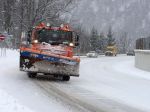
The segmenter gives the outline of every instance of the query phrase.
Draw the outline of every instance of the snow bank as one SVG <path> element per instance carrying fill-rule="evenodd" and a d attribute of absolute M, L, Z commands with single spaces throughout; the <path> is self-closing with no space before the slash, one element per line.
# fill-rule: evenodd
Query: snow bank
<path fill-rule="evenodd" d="M 116 66 L 113 66 L 113 71 L 119 75 L 121 76 L 118 76 L 123 78 L 121 79 L 119 79 L 123 82 L 119 84 L 123 87 L 119 89 L 123 92 L 121 94 L 117 96 L 120 100 L 127 104 L 137 108 L 141 109 L 145 111 L 150 111 L 150 106 L 149 108 L 150 100 L 150 88 L 149 90 L 150 84 L 150 72 L 149 72 L 142 70 L 139 69 L 135 67 L 134 62 L 134 58 L 130 58 L 129 60 L 125 60 L 120 63 L 119 62 L 114 65 Z"/>
<path fill-rule="evenodd" d="M 98 96 L 96 97 L 99 98 L 99 96 L 103 96 L 105 98 L 111 99 L 113 100 L 129 106 L 132 107 L 139 109 L 139 110 L 150 111 L 150 106 L 149 108 L 150 100 L 150 72 L 143 71 L 136 68 L 135 69 L 134 62 L 134 57 L 126 56 L 119 56 L 115 57 L 101 57 L 98 59 L 94 59 L 82 60 L 81 71 L 81 79 L 80 84 L 75 83 L 82 88 L 86 89 L 88 91 L 94 92 L 92 93 Z"/>
<path fill-rule="evenodd" d="M 0 111 L 3 112 L 33 112 L 33 111 L 22 105 L 15 99 L 4 91 L 2 90 L 0 90 Z"/>
<path fill-rule="evenodd" d="M 1 85 L 0 90 L 0 112 L 33 112 L 32 110 L 27 107 L 22 105 L 19 101 L 7 92 L 4 90 L 6 89 L 3 85 L 5 84 L 6 86 L 7 84 L 10 86 L 10 88 L 10 89 L 13 88 L 11 84 L 11 86 L 9 84 L 10 83 L 5 80 L 5 78 L 3 77 L 8 76 L 4 74 L 6 73 L 10 70 L 8 70 L 9 67 L 14 65 L 14 64 L 10 62 L 15 62 L 17 59 L 18 55 L 18 51 L 16 50 L 6 50 L 6 54 L 5 55 L 1 55 L 0 58 L 0 80 L 1 78 L 0 85 Z M 6 83 L 6 82 L 8 83 L 6 84 Z"/>
<path fill-rule="evenodd" d="M 150 80 L 150 72 L 146 71 L 136 68 L 134 62 L 135 62 L 134 59 L 132 60 L 123 62 L 123 64 L 121 63 L 117 63 L 116 66 L 112 66 L 114 67 L 112 68 L 118 72 L 123 73 L 129 76 L 133 76 L 139 78 L 147 80 Z"/>
<path fill-rule="evenodd" d="M 0 112 L 74 112 L 75 109 L 64 103 L 56 97 L 43 91 L 40 87 L 35 84 L 33 80 L 28 78 L 25 72 L 20 72 L 19 69 L 19 51 L 15 50 L 7 50 L 6 55 L 7 56 L 1 56 L 0 59 Z"/>

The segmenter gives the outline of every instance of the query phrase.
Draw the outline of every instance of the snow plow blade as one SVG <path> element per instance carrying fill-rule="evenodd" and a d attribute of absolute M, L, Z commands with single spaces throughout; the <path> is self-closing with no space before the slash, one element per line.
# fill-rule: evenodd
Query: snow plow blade
<path fill-rule="evenodd" d="M 65 58 L 61 56 L 49 55 L 42 54 L 26 51 L 20 51 L 20 70 L 22 71 L 38 73 L 41 73 L 53 75 L 60 75 L 64 76 L 62 75 L 73 76 L 77 76 L 78 78 L 79 74 L 79 61 L 75 58 Z"/>

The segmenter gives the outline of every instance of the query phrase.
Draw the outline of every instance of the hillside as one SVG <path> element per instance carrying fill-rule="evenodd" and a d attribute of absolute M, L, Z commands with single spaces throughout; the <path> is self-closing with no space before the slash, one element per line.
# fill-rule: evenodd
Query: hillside
<path fill-rule="evenodd" d="M 98 29 L 99 32 L 105 32 L 107 31 L 109 26 L 112 26 L 114 32 L 128 32 L 128 33 L 130 36 L 135 38 L 143 36 L 148 36 L 150 33 L 149 34 L 150 24 L 150 1 L 148 0 L 82 0 L 79 5 L 74 11 L 72 16 L 73 18 L 78 20 L 85 28 L 89 30 L 90 29 L 94 26 Z"/>

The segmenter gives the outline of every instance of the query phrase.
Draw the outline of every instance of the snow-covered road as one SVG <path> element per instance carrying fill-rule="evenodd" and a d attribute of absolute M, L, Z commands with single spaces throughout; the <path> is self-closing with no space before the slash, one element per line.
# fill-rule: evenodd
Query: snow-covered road
<path fill-rule="evenodd" d="M 27 77 L 26 73 L 22 72 L 19 71 L 19 52 L 15 51 L 7 51 L 7 57 L 0 57 L 0 112 L 80 112 L 80 111 L 72 107 L 71 107 L 55 97 L 51 96 L 52 95 L 47 95 L 47 93 L 43 92 L 40 87 L 37 86 L 32 80 Z"/>
<path fill-rule="evenodd" d="M 52 80 L 30 79 L 26 76 L 26 73 L 20 72 L 18 68 L 18 52 L 14 51 L 7 51 L 7 57 L 0 57 L 0 112 L 47 112 L 51 111 L 56 112 L 77 112 L 81 111 L 81 112 L 89 110 L 90 111 L 94 111 L 101 112 L 99 111 L 118 112 L 141 112 L 139 111 L 149 112 L 150 108 L 149 103 L 150 105 L 150 73 L 138 69 L 134 67 L 134 57 L 130 57 L 122 55 L 115 57 L 106 57 L 102 56 L 98 58 L 82 58 L 80 69 L 80 77 L 78 78 L 71 77 L 71 80 L 68 82 L 63 82 L 51 79 Z M 88 110 L 84 110 L 85 107 Z"/>

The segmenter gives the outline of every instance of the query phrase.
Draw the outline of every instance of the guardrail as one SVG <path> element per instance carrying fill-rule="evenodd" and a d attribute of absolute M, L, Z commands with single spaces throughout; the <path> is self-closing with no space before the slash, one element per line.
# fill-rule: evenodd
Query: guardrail
<path fill-rule="evenodd" d="M 150 50 L 135 50 L 135 66 L 140 69 L 145 70 L 150 72 Z"/>

